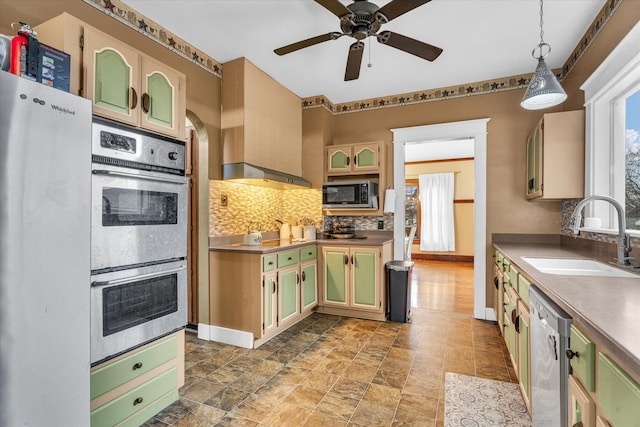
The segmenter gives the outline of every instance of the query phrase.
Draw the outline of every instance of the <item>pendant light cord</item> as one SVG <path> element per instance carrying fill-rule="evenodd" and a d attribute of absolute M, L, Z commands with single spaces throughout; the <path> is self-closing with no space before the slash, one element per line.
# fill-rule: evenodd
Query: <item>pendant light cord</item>
<path fill-rule="evenodd" d="M 543 0 L 540 0 L 540 43 L 541 45 L 544 44 L 543 35 L 544 34 L 543 27 Z"/>

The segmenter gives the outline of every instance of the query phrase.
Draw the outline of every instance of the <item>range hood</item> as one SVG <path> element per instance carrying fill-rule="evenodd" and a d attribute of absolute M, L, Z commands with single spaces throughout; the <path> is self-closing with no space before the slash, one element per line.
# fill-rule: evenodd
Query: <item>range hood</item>
<path fill-rule="evenodd" d="M 223 164 L 223 179 L 240 183 L 265 187 L 280 189 L 292 189 L 311 188 L 311 183 L 303 178 L 266 168 L 253 165 L 246 163 L 231 163 L 229 164 Z"/>

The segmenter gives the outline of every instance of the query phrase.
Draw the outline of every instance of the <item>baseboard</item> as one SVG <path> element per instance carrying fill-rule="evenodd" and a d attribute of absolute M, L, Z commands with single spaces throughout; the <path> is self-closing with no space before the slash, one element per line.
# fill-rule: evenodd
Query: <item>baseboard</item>
<path fill-rule="evenodd" d="M 254 349 L 254 338 L 252 333 L 220 327 L 219 326 L 198 324 L 198 338 L 210 341 L 214 341 L 249 349 Z"/>
<path fill-rule="evenodd" d="M 417 253 L 413 252 L 411 256 L 411 260 L 429 260 L 446 261 L 465 262 L 474 263 L 474 256 L 462 255 L 441 255 L 435 254 Z"/>

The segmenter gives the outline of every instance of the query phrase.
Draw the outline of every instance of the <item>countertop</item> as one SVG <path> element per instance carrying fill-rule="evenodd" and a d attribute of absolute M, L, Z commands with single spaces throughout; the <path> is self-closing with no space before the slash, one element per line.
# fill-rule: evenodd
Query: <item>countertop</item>
<path fill-rule="evenodd" d="M 516 267 L 521 273 L 569 314 L 575 323 L 589 335 L 603 344 L 610 353 L 635 380 L 640 382 L 640 275 L 636 278 L 621 278 L 557 275 L 542 273 L 521 258 L 526 257 L 574 258 L 591 259 L 583 253 L 565 248 L 558 244 L 536 243 L 493 243 Z"/>
<path fill-rule="evenodd" d="M 267 254 L 292 249 L 300 248 L 311 245 L 346 246 L 381 246 L 387 243 L 393 242 L 393 232 L 371 232 L 355 232 L 358 238 L 348 239 L 327 239 L 321 238 L 313 240 L 288 242 L 290 240 L 280 240 L 276 237 L 271 239 L 269 235 L 263 236 L 263 245 L 244 245 L 237 237 L 221 238 L 210 238 L 209 251 L 229 251 L 249 253 Z"/>

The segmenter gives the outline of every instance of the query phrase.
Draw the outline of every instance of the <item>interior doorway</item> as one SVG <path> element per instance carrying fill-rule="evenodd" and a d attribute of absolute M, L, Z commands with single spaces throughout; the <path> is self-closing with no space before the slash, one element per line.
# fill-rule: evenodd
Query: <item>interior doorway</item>
<path fill-rule="evenodd" d="M 473 137 L 475 162 L 474 179 L 474 303 L 473 313 L 475 318 L 479 319 L 496 320 L 492 307 L 486 307 L 486 261 L 487 253 L 486 220 L 486 169 L 487 161 L 486 157 L 487 127 L 488 118 L 475 120 L 393 129 L 394 141 L 394 186 L 397 194 L 405 194 L 405 145 L 424 141 L 447 140 L 453 140 Z M 394 221 L 394 259 L 403 259 L 404 253 L 404 230 L 405 220 L 404 197 L 396 197 Z"/>

